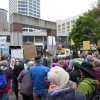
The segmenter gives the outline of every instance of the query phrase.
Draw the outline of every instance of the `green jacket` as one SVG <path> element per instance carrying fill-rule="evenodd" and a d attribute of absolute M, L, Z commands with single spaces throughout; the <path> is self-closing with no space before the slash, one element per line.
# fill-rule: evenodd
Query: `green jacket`
<path fill-rule="evenodd" d="M 98 83 L 98 81 L 90 78 L 84 78 L 79 84 L 77 89 L 75 90 L 81 93 L 86 96 L 95 89 L 95 85 L 99 84 Z M 94 84 L 94 85 L 93 86 L 93 84 Z"/>

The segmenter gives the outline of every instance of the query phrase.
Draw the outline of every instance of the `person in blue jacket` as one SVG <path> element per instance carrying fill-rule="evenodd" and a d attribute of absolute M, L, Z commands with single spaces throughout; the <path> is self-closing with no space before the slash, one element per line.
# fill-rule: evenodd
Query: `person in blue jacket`
<path fill-rule="evenodd" d="M 41 100 L 41 97 L 46 94 L 47 90 L 47 88 L 45 86 L 45 79 L 47 76 L 48 71 L 49 73 L 49 68 L 43 65 L 41 56 L 37 56 L 33 59 L 35 60 L 35 64 L 31 67 L 29 71 L 31 78 L 33 82 L 33 94 L 34 100 Z"/>

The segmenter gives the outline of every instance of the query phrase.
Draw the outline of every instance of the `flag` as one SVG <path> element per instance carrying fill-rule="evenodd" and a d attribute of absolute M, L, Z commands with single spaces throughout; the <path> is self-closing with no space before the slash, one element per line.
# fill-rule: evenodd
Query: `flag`
<path fill-rule="evenodd" d="M 98 40 L 97 46 L 100 48 L 100 40 Z"/>
<path fill-rule="evenodd" d="M 71 39 L 70 45 L 73 46 L 75 44 L 73 40 Z"/>

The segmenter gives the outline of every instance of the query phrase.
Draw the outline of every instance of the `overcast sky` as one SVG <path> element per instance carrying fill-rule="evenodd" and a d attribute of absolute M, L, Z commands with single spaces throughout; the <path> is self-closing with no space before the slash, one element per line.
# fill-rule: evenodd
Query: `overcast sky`
<path fill-rule="evenodd" d="M 64 19 L 80 14 L 86 11 L 91 8 L 91 7 L 95 1 L 99 1 L 97 0 L 40 0 L 41 4 L 40 2 L 41 6 L 40 5 L 41 13 L 41 19 L 49 20 L 51 21 L 55 21 L 59 19 Z M 2 8 L 8 10 L 8 3 L 9 5 L 8 1 L 10 0 L 0 0 L 0 8 Z"/>

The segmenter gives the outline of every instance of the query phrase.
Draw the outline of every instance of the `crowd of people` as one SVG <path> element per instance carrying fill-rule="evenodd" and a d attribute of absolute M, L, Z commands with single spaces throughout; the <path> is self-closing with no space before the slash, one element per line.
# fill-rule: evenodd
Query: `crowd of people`
<path fill-rule="evenodd" d="M 73 51 L 73 54 L 69 56 L 66 55 L 66 57 L 58 57 L 57 55 L 51 56 L 38 55 L 32 59 L 24 60 L 17 58 L 11 58 L 8 56 L 4 55 L 1 57 L 0 64 L 0 100 L 8 100 L 9 98 L 8 92 L 11 90 L 15 93 L 16 100 L 19 100 L 19 92 L 22 96 L 23 100 L 99 100 L 100 98 L 100 54 L 98 53 L 93 53 L 89 52 L 78 55 L 77 51 Z M 20 88 L 19 90 L 19 86 L 20 84 Z"/>

